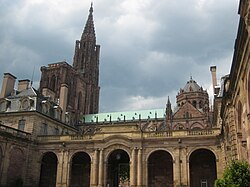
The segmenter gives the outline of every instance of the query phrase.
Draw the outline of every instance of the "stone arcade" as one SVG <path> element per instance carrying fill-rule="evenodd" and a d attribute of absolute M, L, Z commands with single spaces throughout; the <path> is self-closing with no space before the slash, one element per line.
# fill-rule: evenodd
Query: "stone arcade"
<path fill-rule="evenodd" d="M 4 74 L 2 89 L 0 95 L 0 186 L 9 186 L 14 184 L 33 187 L 37 186 L 106 187 L 128 186 L 135 187 L 181 187 L 212 187 L 215 179 L 222 175 L 223 169 L 230 159 L 249 159 L 247 151 L 245 155 L 241 154 L 244 150 L 249 150 L 249 102 L 241 102 L 238 106 L 237 110 L 244 118 L 237 117 L 241 122 L 240 134 L 235 129 L 237 122 L 230 113 L 235 110 L 233 102 L 237 102 L 241 96 L 249 101 L 249 82 L 250 68 L 247 59 L 239 59 L 237 55 L 244 49 L 244 54 L 248 54 L 249 28 L 249 0 L 240 2 L 240 9 L 241 20 L 237 39 L 243 37 L 235 50 L 233 65 L 230 75 L 223 78 L 223 84 L 218 88 L 216 81 L 216 67 L 211 67 L 215 97 L 215 105 L 213 111 L 209 108 L 209 100 L 208 93 L 191 77 L 176 95 L 177 103 L 173 110 L 170 100 L 166 98 L 166 107 L 160 109 L 107 113 L 98 113 L 99 99 L 99 60 L 100 46 L 96 44 L 95 32 L 93 18 L 93 8 L 91 4 L 88 17 L 81 39 L 76 42 L 73 67 L 66 62 L 51 63 L 46 67 L 41 67 L 42 72 L 39 90 L 34 89 L 30 84 L 29 80 L 18 80 L 18 85 L 15 90 L 16 77 L 9 73 Z M 232 88 L 241 91 L 234 97 L 227 95 L 233 93 Z M 238 80 L 243 80 L 242 84 L 237 84 Z M 245 31 L 242 36 L 243 24 Z M 244 70 L 238 70 L 241 66 Z M 237 89 L 233 85 L 239 85 Z"/>

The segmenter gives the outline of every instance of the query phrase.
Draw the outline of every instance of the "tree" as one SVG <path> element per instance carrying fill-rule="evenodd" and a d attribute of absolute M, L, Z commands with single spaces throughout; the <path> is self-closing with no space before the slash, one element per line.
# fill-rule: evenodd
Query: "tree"
<path fill-rule="evenodd" d="M 250 168 L 248 163 L 244 161 L 232 161 L 226 168 L 221 179 L 217 179 L 215 182 L 215 187 L 249 187 L 250 185 Z"/>

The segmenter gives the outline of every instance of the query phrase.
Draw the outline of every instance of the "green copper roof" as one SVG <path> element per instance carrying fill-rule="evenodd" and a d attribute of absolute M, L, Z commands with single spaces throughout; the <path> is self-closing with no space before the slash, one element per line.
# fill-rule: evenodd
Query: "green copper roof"
<path fill-rule="evenodd" d="M 85 115 L 82 117 L 82 121 L 85 123 L 94 123 L 98 122 L 99 123 L 106 122 L 110 122 L 129 121 L 145 120 L 152 119 L 163 119 L 165 114 L 165 109 L 152 109 L 150 110 L 131 111 L 121 112 L 115 112 L 105 113 L 93 114 Z"/>

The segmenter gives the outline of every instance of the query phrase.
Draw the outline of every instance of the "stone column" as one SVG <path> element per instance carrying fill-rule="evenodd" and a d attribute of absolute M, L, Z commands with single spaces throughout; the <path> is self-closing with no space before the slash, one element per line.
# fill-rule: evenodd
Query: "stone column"
<path fill-rule="evenodd" d="M 136 148 L 134 148 L 133 147 L 131 156 L 130 169 L 130 187 L 135 187 L 136 185 L 137 172 L 136 171 L 136 155 L 137 157 L 136 152 Z"/>
<path fill-rule="evenodd" d="M 104 166 L 103 155 L 103 149 L 101 149 L 99 155 L 99 170 L 98 174 L 99 172 L 98 179 L 98 187 L 103 187 L 104 183 L 103 185 L 103 178 L 104 168 L 103 164 Z"/>
<path fill-rule="evenodd" d="M 93 161 L 91 164 L 91 186 L 96 187 L 98 183 L 98 152 L 97 148 L 94 152 Z"/>
<path fill-rule="evenodd" d="M 140 187 L 142 186 L 142 148 L 139 148 L 138 151 L 138 156 L 137 171 L 137 186 Z"/>

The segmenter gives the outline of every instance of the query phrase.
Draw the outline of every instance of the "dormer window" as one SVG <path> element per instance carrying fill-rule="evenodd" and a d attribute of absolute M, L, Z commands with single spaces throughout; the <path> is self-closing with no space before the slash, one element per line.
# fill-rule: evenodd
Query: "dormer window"
<path fill-rule="evenodd" d="M 58 106 L 54 106 L 54 117 L 59 120 L 61 120 L 62 113 L 62 109 Z"/>
<path fill-rule="evenodd" d="M 49 105 L 48 101 L 44 100 L 43 102 L 42 100 L 42 113 L 47 114 L 49 114 L 50 105 Z"/>
<path fill-rule="evenodd" d="M 32 108 L 30 107 L 34 107 L 34 100 L 32 98 L 28 97 L 24 97 L 20 99 L 20 110 L 29 110 Z"/>
<path fill-rule="evenodd" d="M 23 110 L 28 110 L 30 106 L 29 102 L 26 98 L 22 103 L 21 106 Z"/>

